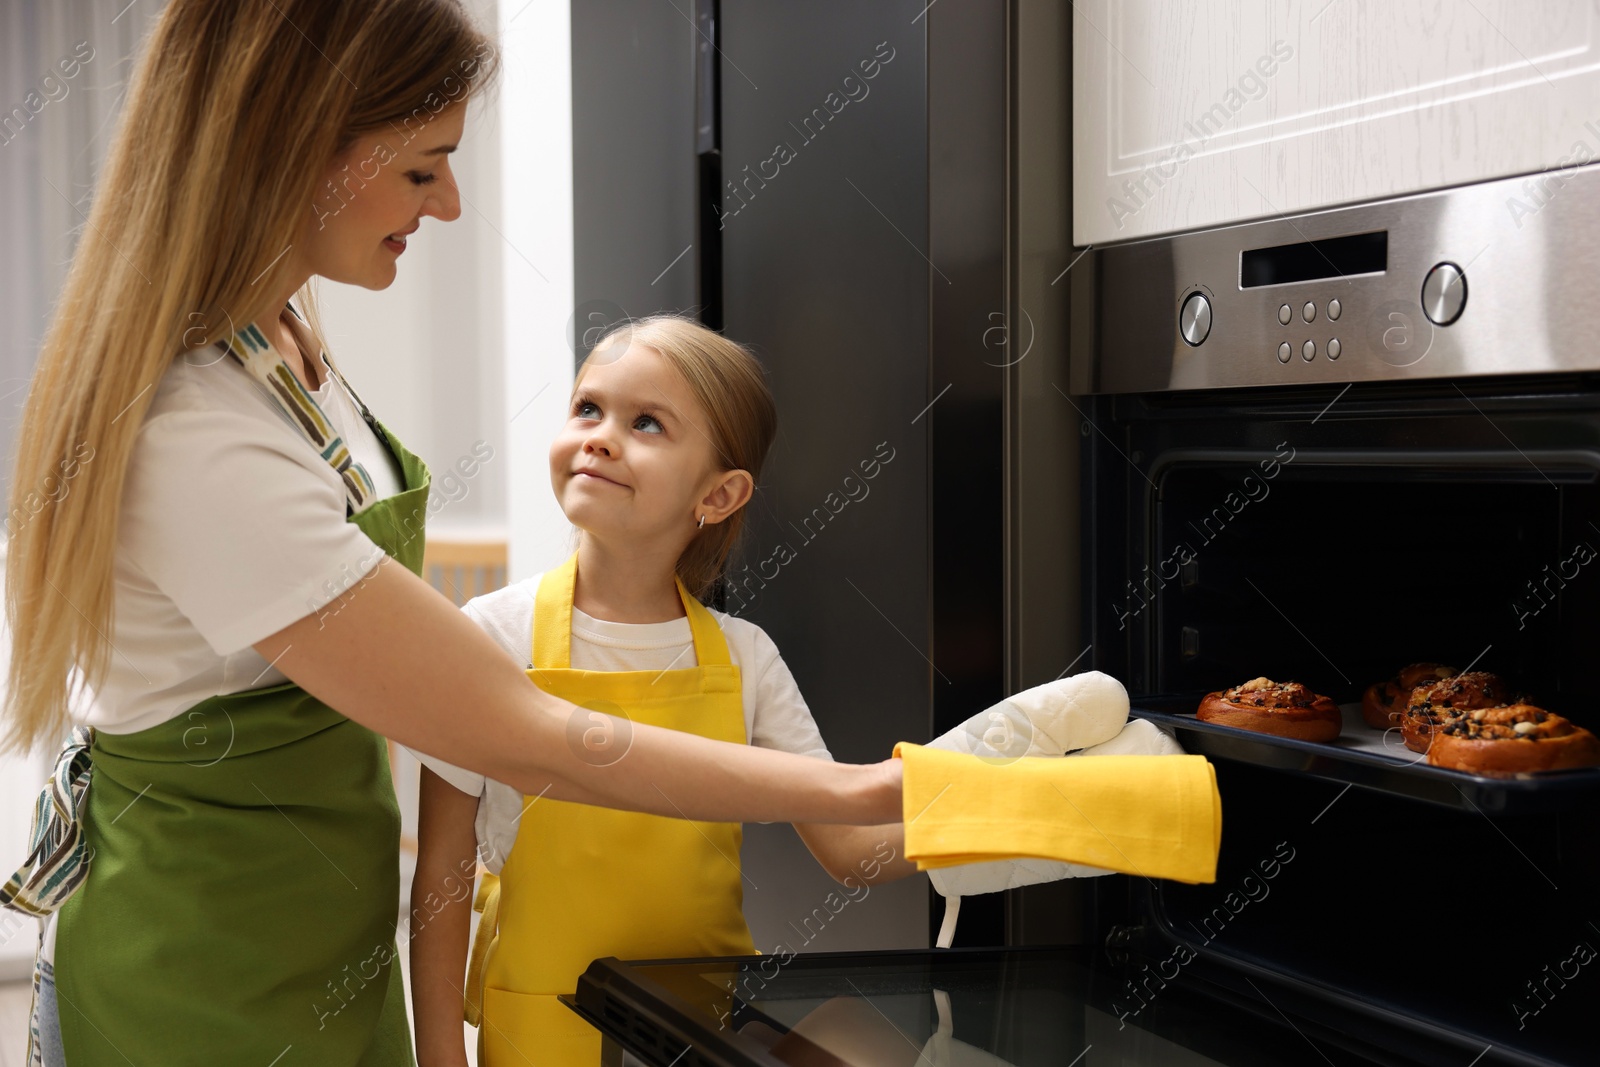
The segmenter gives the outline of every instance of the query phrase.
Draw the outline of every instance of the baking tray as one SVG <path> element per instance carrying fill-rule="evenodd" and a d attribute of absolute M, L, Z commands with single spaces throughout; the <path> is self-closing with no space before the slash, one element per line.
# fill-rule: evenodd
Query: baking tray
<path fill-rule="evenodd" d="M 1583 796 L 1600 791 L 1600 767 L 1499 776 L 1475 774 L 1427 765 L 1423 756 L 1402 746 L 1397 729 L 1385 735 L 1366 726 L 1357 703 L 1340 705 L 1345 721 L 1341 736 L 1329 742 L 1314 742 L 1280 737 L 1199 721 L 1194 714 L 1202 695 L 1135 698 L 1131 714 L 1172 729 L 1187 752 L 1314 776 L 1448 807 L 1491 814 L 1511 814 L 1567 808 Z"/>

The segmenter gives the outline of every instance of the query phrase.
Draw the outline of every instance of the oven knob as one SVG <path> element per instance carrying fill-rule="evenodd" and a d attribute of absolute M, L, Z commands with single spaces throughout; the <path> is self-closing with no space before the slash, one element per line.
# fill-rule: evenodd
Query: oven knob
<path fill-rule="evenodd" d="M 1424 280 L 1421 297 L 1424 313 L 1433 324 L 1440 326 L 1449 326 L 1461 316 L 1467 297 L 1467 285 L 1465 275 L 1459 267 L 1449 262 L 1441 262 L 1431 269 Z"/>
<path fill-rule="evenodd" d="M 1198 346 L 1206 340 L 1211 326 L 1211 309 L 1208 301 L 1204 295 L 1198 292 L 1190 295 L 1182 306 L 1180 317 L 1180 332 L 1185 342 L 1192 346 Z"/>

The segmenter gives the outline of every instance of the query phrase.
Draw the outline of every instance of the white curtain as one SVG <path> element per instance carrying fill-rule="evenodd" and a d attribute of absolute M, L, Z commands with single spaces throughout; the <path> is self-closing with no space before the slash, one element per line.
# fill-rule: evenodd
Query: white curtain
<path fill-rule="evenodd" d="M 85 225 L 86 212 L 120 108 L 131 67 L 141 41 L 164 4 L 157 0 L 6 0 L 0 4 L 0 492 L 9 486 L 15 434 L 39 345 L 75 246 L 80 239 L 96 239 Z"/>

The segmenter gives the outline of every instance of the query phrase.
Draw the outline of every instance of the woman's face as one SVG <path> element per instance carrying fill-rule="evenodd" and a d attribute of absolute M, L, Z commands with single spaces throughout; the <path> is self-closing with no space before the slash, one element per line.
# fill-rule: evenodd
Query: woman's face
<path fill-rule="evenodd" d="M 317 276 L 370 289 L 384 289 L 393 282 L 407 236 L 417 229 L 424 215 L 450 221 L 460 216 L 460 199 L 448 158 L 462 137 L 466 106 L 463 100 L 432 115 L 422 109 L 420 117 L 394 129 L 362 137 L 337 156 L 322 177 L 303 236 L 305 252 L 302 262 Z"/>

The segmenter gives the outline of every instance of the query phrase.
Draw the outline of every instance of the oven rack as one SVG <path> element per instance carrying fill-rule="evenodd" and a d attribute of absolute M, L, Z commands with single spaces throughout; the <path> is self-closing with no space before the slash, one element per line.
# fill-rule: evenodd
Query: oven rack
<path fill-rule="evenodd" d="M 1569 807 L 1582 795 L 1600 791 L 1600 767 L 1502 776 L 1480 775 L 1428 765 L 1408 749 L 1385 750 L 1361 720 L 1358 705 L 1342 705 L 1346 720 L 1344 732 L 1334 742 L 1315 742 L 1279 737 L 1201 721 L 1193 714 L 1203 694 L 1190 696 L 1160 695 L 1134 699 L 1131 714 L 1173 730 L 1186 752 L 1316 777 L 1451 808 L 1494 815 L 1556 810 Z"/>

